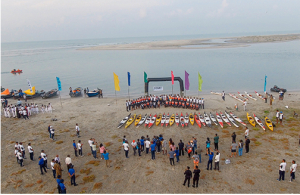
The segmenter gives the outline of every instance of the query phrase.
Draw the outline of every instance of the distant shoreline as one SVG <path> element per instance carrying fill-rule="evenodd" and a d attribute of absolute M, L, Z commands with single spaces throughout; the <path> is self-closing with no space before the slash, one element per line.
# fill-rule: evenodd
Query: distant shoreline
<path fill-rule="evenodd" d="M 109 45 L 104 45 L 91 47 L 81 48 L 77 50 L 155 50 L 178 49 L 208 49 L 225 48 L 246 47 L 250 45 L 248 44 L 260 43 L 283 42 L 287 41 L 300 40 L 300 34 L 283 34 L 281 35 L 276 35 L 254 36 L 248 36 L 224 38 L 209 38 L 201 39 L 181 40 L 159 41 L 148 42 L 144 43 L 119 44 Z"/>

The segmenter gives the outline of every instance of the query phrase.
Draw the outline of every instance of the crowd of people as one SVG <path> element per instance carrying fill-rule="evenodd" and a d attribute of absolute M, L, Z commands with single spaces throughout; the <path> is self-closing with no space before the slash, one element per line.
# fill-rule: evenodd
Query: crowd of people
<path fill-rule="evenodd" d="M 168 107 L 172 107 L 190 109 L 198 110 L 200 109 L 204 109 L 204 98 L 180 96 L 179 94 L 175 95 L 162 95 L 158 96 L 149 94 L 151 95 L 148 96 L 140 97 L 136 99 L 128 100 L 126 100 L 126 109 L 127 111 L 139 109 L 160 108 L 161 106 Z"/>

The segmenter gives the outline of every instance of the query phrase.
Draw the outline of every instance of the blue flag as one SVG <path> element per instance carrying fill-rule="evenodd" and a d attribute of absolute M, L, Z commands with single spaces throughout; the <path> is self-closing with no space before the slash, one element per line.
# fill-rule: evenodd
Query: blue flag
<path fill-rule="evenodd" d="M 265 79 L 264 88 L 264 92 L 266 92 L 267 79 L 267 76 L 265 74 Z"/>
<path fill-rule="evenodd" d="M 59 77 L 56 77 L 58 86 L 58 90 L 61 91 L 61 83 Z"/>
<path fill-rule="evenodd" d="M 130 86 L 130 79 L 131 75 L 130 77 L 130 72 L 127 72 L 128 76 L 128 86 Z"/>

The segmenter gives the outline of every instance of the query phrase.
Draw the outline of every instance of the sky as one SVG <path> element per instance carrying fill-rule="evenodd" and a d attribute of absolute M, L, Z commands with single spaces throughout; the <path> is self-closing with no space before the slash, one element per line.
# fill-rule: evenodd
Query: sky
<path fill-rule="evenodd" d="M 300 27 L 299 23 L 300 19 L 300 0 L 183 0 L 83 0 L 1 0 L 1 42 L 8 42 L 82 39 L 127 37 L 135 37 L 177 35 L 210 34 L 225 33 L 284 31 L 299 31 Z"/>

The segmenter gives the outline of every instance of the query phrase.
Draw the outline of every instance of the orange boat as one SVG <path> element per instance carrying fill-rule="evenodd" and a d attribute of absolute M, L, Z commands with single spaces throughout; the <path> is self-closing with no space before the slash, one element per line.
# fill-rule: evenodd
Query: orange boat
<path fill-rule="evenodd" d="M 10 72 L 13 73 L 22 73 L 22 70 L 18 69 L 19 70 L 14 69 Z"/>

